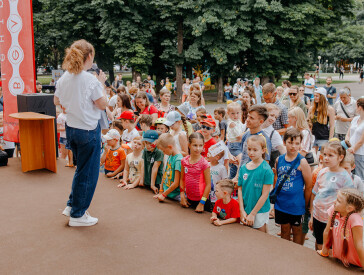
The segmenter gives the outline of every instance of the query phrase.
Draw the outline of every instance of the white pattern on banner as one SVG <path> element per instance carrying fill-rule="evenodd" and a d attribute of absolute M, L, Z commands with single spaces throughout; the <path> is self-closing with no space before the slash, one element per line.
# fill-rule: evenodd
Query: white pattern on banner
<path fill-rule="evenodd" d="M 10 13 L 9 17 L 7 21 L 7 28 L 11 34 L 12 42 L 7 55 L 8 59 L 12 66 L 13 74 L 8 84 L 9 90 L 11 94 L 15 96 L 23 93 L 25 86 L 23 81 L 20 75 L 19 69 L 20 65 L 24 58 L 24 53 L 22 48 L 20 47 L 18 39 L 19 34 L 22 29 L 22 20 L 18 12 L 17 6 L 18 4 L 18 0 L 9 0 L 10 9 Z"/>

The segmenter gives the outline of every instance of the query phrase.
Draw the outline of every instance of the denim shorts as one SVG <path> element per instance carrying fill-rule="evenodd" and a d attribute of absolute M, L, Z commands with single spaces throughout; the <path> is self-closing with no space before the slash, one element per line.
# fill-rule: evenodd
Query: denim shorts
<path fill-rule="evenodd" d="M 59 139 L 59 143 L 65 145 L 67 145 L 67 139 L 63 137 L 60 137 Z"/>
<path fill-rule="evenodd" d="M 242 149 L 241 142 L 228 142 L 228 147 L 230 154 L 233 154 L 231 155 L 235 156 L 239 155 L 242 151 Z"/>
<path fill-rule="evenodd" d="M 316 138 L 313 144 L 314 147 L 317 147 L 315 146 L 319 147 L 319 149 L 329 141 L 327 140 L 316 140 Z"/>

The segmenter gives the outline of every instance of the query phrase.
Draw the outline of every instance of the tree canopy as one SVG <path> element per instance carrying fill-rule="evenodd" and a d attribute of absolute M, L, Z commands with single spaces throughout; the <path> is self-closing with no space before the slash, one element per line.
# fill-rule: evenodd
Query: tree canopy
<path fill-rule="evenodd" d="M 96 60 L 100 67 L 107 68 L 111 73 L 113 63 L 127 64 L 137 73 L 149 73 L 160 78 L 169 74 L 177 76 L 177 84 L 181 86 L 182 74 L 188 74 L 192 66 L 200 65 L 210 70 L 213 79 L 221 81 L 225 77 L 235 75 L 251 77 L 258 75 L 273 78 L 286 73 L 296 76 L 311 66 L 319 50 L 328 50 L 346 58 L 364 59 L 362 43 L 364 12 L 351 12 L 362 2 L 349 0 L 233 0 L 227 1 L 205 0 L 153 0 L 149 1 L 139 0 L 94 0 L 90 1 L 74 0 L 53 1 L 49 0 L 33 0 L 34 15 L 36 59 L 40 63 L 48 63 L 56 65 L 61 62 L 65 47 L 69 46 L 74 40 L 84 38 L 94 44 L 97 53 Z"/>

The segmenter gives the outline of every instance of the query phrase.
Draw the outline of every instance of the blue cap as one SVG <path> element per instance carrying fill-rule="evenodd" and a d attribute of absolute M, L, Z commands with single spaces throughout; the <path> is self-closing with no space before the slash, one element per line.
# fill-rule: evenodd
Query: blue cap
<path fill-rule="evenodd" d="M 159 137 L 158 133 L 154 130 L 149 130 L 144 133 L 142 141 L 147 141 L 152 143 L 158 139 Z"/>

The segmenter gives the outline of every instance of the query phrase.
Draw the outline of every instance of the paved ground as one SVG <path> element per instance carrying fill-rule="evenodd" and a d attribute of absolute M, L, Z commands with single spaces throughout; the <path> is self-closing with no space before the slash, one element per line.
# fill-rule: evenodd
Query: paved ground
<path fill-rule="evenodd" d="M 294 244 L 237 224 L 219 227 L 209 224 L 209 213 L 198 214 L 189 209 L 184 209 L 174 202 L 159 203 L 152 198 L 152 193 L 146 189 L 124 190 L 117 189 L 115 181 L 101 177 L 89 212 L 99 218 L 99 223 L 95 226 L 87 228 L 71 228 L 67 226 L 67 218 L 61 215 L 70 191 L 73 169 L 65 168 L 63 160 L 58 160 L 58 173 L 55 174 L 44 170 L 22 173 L 19 159 L 11 159 L 8 167 L 0 167 L 0 205 L 2 222 L 0 226 L 0 274 L 243 274 L 349 274 L 359 269 L 347 269 L 335 260 L 320 257 L 313 250 Z"/>

